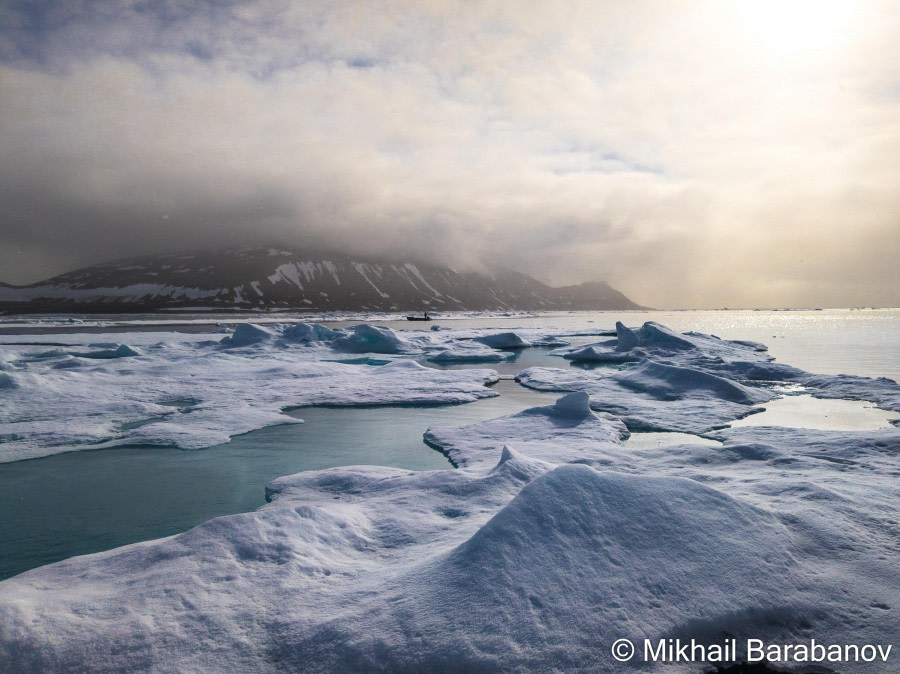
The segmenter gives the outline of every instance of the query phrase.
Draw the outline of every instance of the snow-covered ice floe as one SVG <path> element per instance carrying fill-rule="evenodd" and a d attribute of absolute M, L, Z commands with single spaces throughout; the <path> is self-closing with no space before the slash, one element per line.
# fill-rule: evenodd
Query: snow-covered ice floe
<path fill-rule="evenodd" d="M 286 408 L 314 405 L 429 404 L 463 403 L 497 395 L 486 386 L 498 380 L 496 371 L 475 369 L 440 371 L 418 365 L 408 358 L 422 356 L 439 364 L 504 362 L 511 354 L 474 341 L 499 333 L 502 343 L 562 344 L 545 331 L 527 330 L 522 334 L 483 330 L 402 333 L 383 327 L 365 324 L 343 329 L 301 323 L 278 325 L 240 324 L 226 336 L 213 340 L 207 335 L 149 332 L 127 333 L 131 344 L 102 340 L 118 335 L 64 334 L 67 346 L 41 347 L 37 337 L 32 345 L 0 345 L 0 390 L 7 391 L 0 403 L 4 424 L 0 430 L 0 463 L 77 450 L 127 445 L 154 445 L 199 448 L 227 442 L 231 436 L 271 425 L 301 422 L 283 413 Z M 380 354 L 397 361 L 382 368 L 362 367 L 361 363 L 378 364 L 382 361 L 347 359 L 347 355 Z M 191 406 L 172 406 L 168 400 L 194 399 Z"/>
<path fill-rule="evenodd" d="M 360 344 L 367 343 L 373 353 L 392 353 L 411 348 L 412 338 L 402 338 L 388 329 L 365 326 L 339 332 L 321 326 L 301 325 L 266 327 L 247 324 L 218 341 L 173 333 L 128 334 L 142 343 L 137 347 L 96 342 L 98 335 L 84 335 L 84 344 L 77 344 L 77 336 L 67 335 L 73 346 L 60 348 L 5 346 L 0 386 L 5 392 L 0 402 L 4 423 L 0 430 L 0 462 L 33 458 L 66 451 L 126 445 L 155 445 L 198 448 L 227 442 L 231 436 L 270 425 L 301 422 L 284 413 L 285 409 L 310 405 L 435 404 L 463 403 L 497 395 L 486 386 L 498 380 L 498 373 L 488 369 L 438 370 L 422 366 L 409 359 L 394 360 L 380 367 L 332 362 L 340 353 L 365 353 Z M 170 400 L 193 400 L 189 405 L 172 405 Z"/>
<path fill-rule="evenodd" d="M 588 395 L 583 392 L 575 392 L 562 397 L 554 405 L 529 409 L 519 413 L 483 422 L 464 428 L 431 428 L 425 435 L 426 442 L 443 452 L 459 467 L 488 467 L 498 461 L 497 448 L 498 438 L 515 441 L 515 446 L 530 457 L 557 462 L 589 463 L 602 461 L 606 451 L 618 452 L 619 442 L 630 434 L 621 421 L 611 416 L 592 412 L 588 405 Z"/>
<path fill-rule="evenodd" d="M 506 353 L 474 343 L 461 343 L 440 349 L 427 356 L 429 361 L 446 364 L 451 363 L 496 362 L 500 362 L 509 358 L 510 354 Z"/>
<path fill-rule="evenodd" d="M 818 397 L 842 398 L 872 401 L 889 410 L 900 411 L 900 388 L 893 380 L 837 375 L 814 375 L 788 365 L 773 362 L 764 345 L 746 341 L 726 340 L 697 333 L 680 334 L 656 323 L 649 322 L 637 331 L 617 323 L 617 338 L 586 346 L 557 350 L 558 354 L 571 361 L 600 365 L 592 369 L 553 368 L 535 367 L 520 372 L 516 379 L 523 385 L 543 391 L 588 391 L 593 409 L 608 412 L 621 418 L 632 431 L 682 432 L 699 434 L 727 426 L 729 421 L 747 416 L 758 410 L 756 406 L 779 396 L 771 385 L 788 382 L 801 385 L 808 392 Z"/>
<path fill-rule="evenodd" d="M 775 396 L 773 383 L 802 382 L 805 392 L 829 397 L 837 390 L 894 408 L 898 386 L 888 380 L 816 376 L 772 362 L 759 345 L 674 333 L 651 323 L 638 330 L 620 329 L 618 342 L 594 345 L 595 352 L 628 354 L 635 365 L 586 370 L 531 369 L 522 382 L 567 391 L 555 404 L 467 426 L 430 428 L 426 439 L 460 466 L 457 470 L 419 472 L 375 466 L 345 467 L 281 477 L 267 487 L 268 504 L 254 512 L 217 518 L 179 535 L 53 564 L 0 583 L 0 661 L 17 671 L 116 670 L 187 671 L 648 671 L 703 672 L 715 667 L 691 662 L 645 667 L 639 658 L 626 665 L 611 658 L 610 647 L 618 639 L 683 639 L 711 645 L 754 638 L 775 644 L 892 644 L 900 621 L 900 586 L 897 574 L 900 533 L 900 430 L 830 431 L 767 427 L 715 428 Z M 313 367 L 277 331 L 250 346 L 165 346 L 167 368 L 177 348 L 201 361 L 194 375 L 240 358 L 241 384 L 260 394 L 252 379 L 291 378 L 289 364 Z M 293 385 L 318 376 L 319 390 L 357 386 L 348 397 L 358 401 L 361 392 L 400 389 L 416 375 L 435 389 L 445 384 L 407 359 L 379 367 L 325 365 L 319 374 L 293 377 Z M 628 447 L 626 439 L 635 426 L 703 431 L 723 443 Z M 894 672 L 898 654 L 886 661 L 822 663 L 841 672 Z M 155 347 L 141 344 L 144 355 L 80 367 L 129 367 L 146 376 Z M 3 373 L 18 378 L 52 376 L 46 365 L 28 366 L 6 353 Z M 469 395 L 491 379 L 490 370 L 458 370 L 438 375 L 468 373 L 455 383 Z M 309 354 L 335 356 L 327 338 L 309 347 Z M 785 662 L 785 671 L 810 671 L 810 662 Z M 260 343 L 265 365 L 249 366 Z"/>

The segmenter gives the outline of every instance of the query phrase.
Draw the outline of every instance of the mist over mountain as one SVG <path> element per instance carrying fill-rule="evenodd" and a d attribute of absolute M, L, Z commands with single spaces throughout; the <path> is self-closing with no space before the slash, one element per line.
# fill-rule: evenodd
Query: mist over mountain
<path fill-rule="evenodd" d="M 638 305 L 603 281 L 553 288 L 519 272 L 503 269 L 490 272 L 458 272 L 448 267 L 407 260 L 393 260 L 271 247 L 207 251 L 128 258 L 66 273 L 38 283 L 22 286 L 0 285 L 0 309 L 13 312 L 64 311 L 97 312 L 199 307 L 227 309 L 305 309 L 318 311 L 562 310 L 640 309 Z"/>
<path fill-rule="evenodd" d="M 279 245 L 366 257 L 385 255 L 477 272 L 477 260 L 495 259 L 552 286 L 603 278 L 646 304 L 676 308 L 897 306 L 900 302 L 899 137 L 897 39 L 900 2 L 610 2 L 522 3 L 199 0 L 188 2 L 43 2 L 6 0 L 0 15 L 0 279 L 20 285 L 112 259 L 201 248 Z"/>

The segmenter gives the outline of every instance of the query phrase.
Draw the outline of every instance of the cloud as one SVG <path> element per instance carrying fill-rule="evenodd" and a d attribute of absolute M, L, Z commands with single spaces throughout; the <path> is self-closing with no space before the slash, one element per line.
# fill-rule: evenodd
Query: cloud
<path fill-rule="evenodd" d="M 839 33 L 796 53 L 776 32 L 761 39 L 744 3 L 519 3 L 514 11 L 500 3 L 117 3 L 86 2 L 47 9 L 29 2 L 15 3 L 0 18 L 0 197 L 5 207 L 0 256 L 3 281 L 24 282 L 115 257 L 182 248 L 275 242 L 380 255 L 406 255 L 461 267 L 510 266 L 557 284 L 605 278 L 644 305 L 664 306 L 845 305 L 900 304 L 898 219 L 900 79 L 891 37 L 900 12 L 889 4 L 861 3 Z"/>

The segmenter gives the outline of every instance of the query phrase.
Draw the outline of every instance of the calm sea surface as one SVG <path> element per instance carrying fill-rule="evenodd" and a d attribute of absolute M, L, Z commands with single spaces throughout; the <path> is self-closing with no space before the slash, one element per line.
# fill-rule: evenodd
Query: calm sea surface
<path fill-rule="evenodd" d="M 813 372 L 888 377 L 900 381 L 900 308 L 889 309 L 769 310 L 554 312 L 531 316 L 460 317 L 466 314 L 444 314 L 432 323 L 416 324 L 402 320 L 383 320 L 383 316 L 372 314 L 363 320 L 401 330 L 417 329 L 426 330 L 437 323 L 452 327 L 485 327 L 507 329 L 518 327 L 581 329 L 613 329 L 617 319 L 634 328 L 646 321 L 656 321 L 680 331 L 696 331 L 715 334 L 723 338 L 759 341 L 768 345 L 771 354 L 779 360 Z M 125 332 L 133 330 L 176 330 L 194 332 L 210 331 L 212 327 L 242 322 L 327 321 L 334 326 L 353 325 L 363 321 L 334 320 L 328 316 L 306 313 L 280 313 L 276 314 L 203 312 L 178 314 L 148 314 L 111 317 L 103 316 L 0 316 L 0 342 L 18 341 L 13 336 L 60 334 L 79 332 Z"/>
<path fill-rule="evenodd" d="M 740 339 L 763 342 L 777 360 L 815 373 L 834 374 L 853 374 L 873 377 L 886 376 L 900 382 L 900 309 L 877 309 L 873 310 L 760 311 L 753 310 L 618 312 L 580 312 L 550 313 L 531 318 L 445 320 L 445 324 L 451 327 L 523 327 L 577 329 L 590 328 L 613 329 L 617 319 L 631 327 L 638 327 L 646 321 L 654 321 L 679 331 L 694 331 L 713 334 L 725 339 Z M 408 329 L 409 324 L 403 320 L 384 323 L 394 329 Z"/>
<path fill-rule="evenodd" d="M 553 402 L 557 396 L 530 391 L 510 381 L 501 381 L 495 388 L 501 396 L 465 405 L 432 407 L 305 408 L 294 412 L 307 423 L 266 428 L 233 438 L 230 443 L 201 450 L 125 448 L 77 452 L 0 465 L 0 579 L 74 555 L 100 551 L 128 543 L 174 534 L 216 516 L 251 510 L 264 503 L 264 485 L 273 478 L 301 471 L 356 464 L 378 464 L 418 470 L 451 469 L 446 457 L 422 443 L 422 434 L 431 425 L 462 425 Z M 815 372 L 900 377 L 900 310 L 828 310 L 824 311 L 737 311 L 552 313 L 538 316 L 443 318 L 433 322 L 455 328 L 480 327 L 507 329 L 522 327 L 597 331 L 612 329 L 617 319 L 633 327 L 651 319 L 681 331 L 694 330 L 729 338 L 765 342 L 778 360 Z M 258 322 L 295 320 L 301 315 L 245 316 L 204 314 L 174 317 L 86 318 L 86 324 L 60 325 L 60 317 L 42 317 L 43 323 L 12 317 L 0 318 L 0 344 L 27 341 L 29 336 L 92 331 L 167 330 L 209 331 L 221 323 L 249 320 Z M 527 349 L 513 361 L 494 366 L 507 376 L 533 365 L 569 367 L 568 361 L 548 355 L 548 349 Z M 431 329 L 396 320 L 378 323 L 397 329 Z M 594 341 L 586 336 L 577 341 Z"/>

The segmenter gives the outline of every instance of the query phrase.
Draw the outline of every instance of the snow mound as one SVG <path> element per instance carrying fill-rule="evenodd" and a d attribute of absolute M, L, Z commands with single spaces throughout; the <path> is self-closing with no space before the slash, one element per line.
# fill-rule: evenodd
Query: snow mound
<path fill-rule="evenodd" d="M 771 445 L 763 443 L 751 443 L 741 444 L 725 444 L 721 449 L 721 455 L 732 455 L 740 460 L 757 461 L 766 461 L 782 459 L 789 456 L 787 453 Z"/>
<path fill-rule="evenodd" d="M 613 347 L 615 351 L 626 352 L 636 349 L 649 349 L 657 351 L 676 351 L 691 350 L 708 346 L 703 343 L 712 339 L 722 342 L 717 338 L 697 333 L 692 335 L 698 339 L 692 339 L 690 334 L 682 334 L 658 323 L 651 321 L 646 322 L 637 330 L 631 329 L 618 320 L 616 324 L 616 339 L 610 342 L 606 342 L 601 345 Z"/>
<path fill-rule="evenodd" d="M 55 363 L 52 366 L 53 369 L 63 369 L 78 368 L 83 367 L 84 363 L 75 357 L 69 357 L 65 359 Z"/>
<path fill-rule="evenodd" d="M 590 345 L 563 353 L 563 357 L 569 360 L 576 362 L 605 364 L 615 364 L 633 362 L 637 361 L 639 357 L 632 354 L 613 351 L 601 348 L 595 345 Z"/>
<path fill-rule="evenodd" d="M 622 419 L 630 431 L 657 431 L 702 434 L 725 426 L 728 422 L 751 414 L 754 410 L 753 405 L 777 397 L 766 389 L 752 389 L 715 375 L 691 368 L 683 368 L 645 361 L 622 371 L 594 370 L 590 371 L 537 367 L 525 369 L 517 375 L 516 380 L 525 386 L 546 391 L 584 391 L 590 395 L 592 409 L 608 413 Z"/>
<path fill-rule="evenodd" d="M 412 374 L 422 374 L 426 375 L 435 371 L 413 360 L 405 359 L 398 359 L 389 362 L 382 366 L 375 368 L 371 371 L 373 376 L 385 376 L 389 374 L 400 373 L 406 372 Z"/>
<path fill-rule="evenodd" d="M 788 382 L 803 380 L 809 377 L 808 373 L 795 367 L 786 364 L 771 362 L 745 361 L 736 360 L 729 363 L 728 368 L 729 375 L 750 382 L 769 382 L 773 381 Z"/>
<path fill-rule="evenodd" d="M 389 328 L 374 326 L 364 324 L 353 327 L 348 335 L 339 338 L 331 342 L 334 348 L 343 351 L 355 353 L 373 353 L 396 354 L 405 352 L 407 348 L 406 342 L 397 335 L 394 331 Z"/>
<path fill-rule="evenodd" d="M 535 478 L 492 518 L 453 549 L 396 577 L 378 603 L 365 602 L 356 610 L 326 623 L 309 635 L 296 635 L 293 649 L 325 653 L 325 669 L 348 670 L 379 668 L 396 671 L 622 671 L 601 651 L 624 633 L 659 640 L 684 631 L 702 639 L 721 627 L 744 638 L 758 635 L 767 620 L 789 631 L 807 626 L 804 618 L 784 605 L 797 599 L 803 579 L 791 554 L 791 535 L 775 516 L 689 480 L 678 478 L 650 478 L 598 472 L 586 466 L 562 466 Z M 776 579 L 762 587 L 757 580 L 763 576 Z M 366 630 L 353 629 L 352 623 L 366 625 Z"/>
<path fill-rule="evenodd" d="M 300 323 L 288 326 L 283 330 L 282 335 L 283 339 L 292 342 L 302 343 L 321 342 L 327 342 L 334 341 L 343 335 L 338 331 L 330 329 L 320 324 Z"/>
<path fill-rule="evenodd" d="M 71 353 L 59 348 L 56 348 L 36 353 L 31 353 L 24 356 L 23 360 L 32 362 L 62 358 L 72 357 L 76 355 L 75 353 Z M 95 345 L 86 345 L 90 347 Z"/>
<path fill-rule="evenodd" d="M 754 403 L 770 399 L 769 393 L 761 387 L 776 382 L 788 382 L 802 385 L 814 396 L 824 398 L 839 398 L 871 401 L 888 410 L 900 411 L 900 387 L 892 379 L 841 375 L 815 375 L 786 364 L 776 363 L 763 344 L 745 340 L 726 340 L 696 332 L 678 333 L 657 323 L 647 322 L 639 330 L 632 330 L 617 322 L 617 341 L 601 342 L 557 352 L 560 356 L 577 363 L 611 365 L 650 361 L 665 366 L 688 369 L 718 377 L 732 383 L 727 386 L 708 378 L 705 383 L 710 392 L 716 391 L 725 400 Z M 545 390 L 568 390 L 585 387 L 599 398 L 599 392 L 586 380 L 580 384 L 570 381 L 565 388 L 556 388 L 547 381 L 526 383 L 527 375 L 521 382 Z M 622 407 L 608 400 L 601 408 L 618 414 Z M 658 386 L 657 392 L 664 397 L 679 393 Z M 642 430 L 667 430 L 664 423 L 661 427 L 649 425 Z M 743 415 L 735 409 L 735 419 Z M 694 374 L 694 385 L 701 383 Z M 695 425 L 696 430 L 704 429 Z"/>
<path fill-rule="evenodd" d="M 505 332 L 501 333 L 491 334 L 475 338 L 472 340 L 493 348 L 500 349 L 517 349 L 531 346 L 530 343 L 514 332 Z"/>
<path fill-rule="evenodd" d="M 551 408 L 554 413 L 561 417 L 582 418 L 593 415 L 589 405 L 590 400 L 588 394 L 584 392 L 575 392 L 559 398 L 555 404 Z"/>
<path fill-rule="evenodd" d="M 753 404 L 770 400 L 772 396 L 760 390 L 755 391 L 725 378 L 695 369 L 672 366 L 654 362 L 646 361 L 613 376 L 619 384 L 632 390 L 645 393 L 659 400 L 677 400 L 704 395 L 742 404 Z"/>
<path fill-rule="evenodd" d="M 761 589 L 755 579 L 773 573 L 790 574 L 797 565 L 789 551 L 792 543 L 788 530 L 771 514 L 696 482 L 684 478 L 635 476 L 595 470 L 587 466 L 565 465 L 535 478 L 509 503 L 471 537 L 437 564 L 444 569 L 437 576 L 459 575 L 459 580 L 469 577 L 469 586 L 480 592 L 507 592 L 527 588 L 541 596 L 544 607 L 566 606 L 565 595 L 571 595 L 570 577 L 594 578 L 579 588 L 596 595 L 581 599 L 586 607 L 616 604 L 650 609 L 643 617 L 647 633 L 667 631 L 674 627 L 665 616 L 669 610 L 682 610 L 682 618 L 724 616 L 748 607 L 760 608 L 778 601 L 769 588 Z M 641 592 L 640 587 L 654 587 L 654 594 L 667 597 L 667 606 L 654 612 L 652 599 Z M 708 578 L 718 579 L 714 591 L 702 592 Z M 584 615 L 586 629 L 599 627 L 593 616 Z M 474 600 L 473 592 L 454 588 Z"/>
<path fill-rule="evenodd" d="M 553 405 L 528 409 L 518 413 L 461 427 L 430 427 L 425 434 L 425 442 L 440 450 L 461 468 L 485 470 L 495 465 L 504 452 L 500 449 L 505 445 L 513 445 L 520 455 L 543 461 L 594 463 L 600 464 L 610 461 L 610 457 L 623 458 L 622 440 L 629 434 L 622 422 L 607 415 L 597 415 L 588 408 L 588 394 L 579 392 L 562 397 Z"/>
<path fill-rule="evenodd" d="M 558 352 L 565 358 L 577 362 L 611 364 L 650 360 L 670 365 L 700 369 L 728 377 L 760 380 L 765 379 L 766 367 L 774 359 L 766 353 L 766 347 L 752 342 L 723 340 L 715 336 L 692 332 L 681 334 L 655 322 L 648 322 L 635 331 L 618 322 L 616 326 L 617 340 L 601 342 Z M 777 366 L 770 370 L 775 375 L 779 370 Z"/>
<path fill-rule="evenodd" d="M 617 340 L 616 351 L 627 351 L 639 345 L 640 340 L 637 334 L 620 322 L 616 322 L 616 330 Z"/>
<path fill-rule="evenodd" d="M 515 377 L 522 385 L 545 391 L 584 391 L 590 394 L 592 408 L 621 417 L 631 431 L 657 431 L 702 434 L 722 427 L 753 412 L 753 406 L 778 397 L 770 389 L 759 386 L 783 378 L 793 381 L 804 381 L 810 376 L 795 368 L 774 364 L 763 348 L 753 343 L 722 340 L 714 336 L 695 333 L 680 334 L 656 323 L 648 322 L 636 332 L 617 322 L 617 340 L 556 352 L 568 360 L 584 363 L 624 365 L 624 369 L 598 368 L 591 371 L 537 367 L 523 370 Z M 876 400 L 880 402 L 887 399 L 886 395 Z"/>
<path fill-rule="evenodd" d="M 112 359 L 137 356 L 143 355 L 139 351 L 125 344 L 119 344 L 111 348 L 85 352 L 72 352 L 70 355 L 82 358 L 97 359 Z"/>
<path fill-rule="evenodd" d="M 258 344 L 270 341 L 275 338 L 276 333 L 269 329 L 255 324 L 247 323 L 237 325 L 232 335 L 223 338 L 220 343 L 222 348 L 239 348 Z"/>
<path fill-rule="evenodd" d="M 508 462 L 522 458 L 508 445 L 504 445 L 502 449 L 500 458 L 496 466 L 492 469 L 492 473 L 497 471 Z"/>
<path fill-rule="evenodd" d="M 662 346 L 671 349 L 692 349 L 697 348 L 696 343 L 677 332 L 656 322 L 648 321 L 635 333 L 629 330 L 631 334 L 626 336 L 626 344 L 633 342 L 634 338 L 637 337 L 637 343 L 642 346 Z"/>
<path fill-rule="evenodd" d="M 437 363 L 494 362 L 498 362 L 506 360 L 510 357 L 508 353 L 503 353 L 499 351 L 476 344 L 459 343 L 440 350 L 428 356 L 427 360 Z"/>

